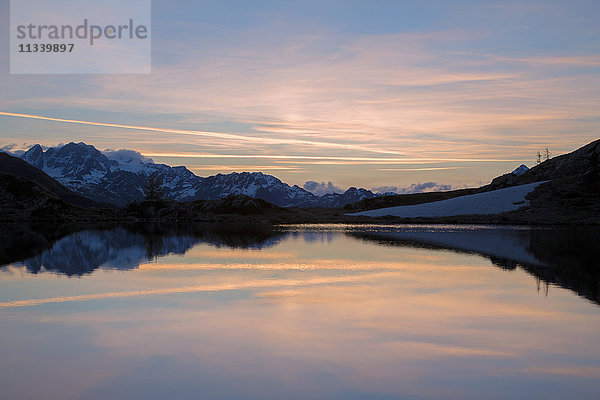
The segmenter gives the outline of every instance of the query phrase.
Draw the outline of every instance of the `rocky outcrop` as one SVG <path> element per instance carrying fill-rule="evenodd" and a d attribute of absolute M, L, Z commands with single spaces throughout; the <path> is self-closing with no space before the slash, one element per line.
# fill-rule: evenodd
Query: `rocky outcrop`
<path fill-rule="evenodd" d="M 74 207 L 62 200 L 55 194 L 35 182 L 12 175 L 13 174 L 0 173 L 0 220 L 6 221 L 29 220 L 55 220 L 68 218 L 73 215 Z"/>

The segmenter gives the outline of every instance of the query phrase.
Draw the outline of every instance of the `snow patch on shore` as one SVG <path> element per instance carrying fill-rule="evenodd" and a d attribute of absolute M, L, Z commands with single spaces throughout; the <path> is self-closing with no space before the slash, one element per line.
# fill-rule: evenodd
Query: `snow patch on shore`
<path fill-rule="evenodd" d="M 513 211 L 525 206 L 529 206 L 529 201 L 524 197 L 531 192 L 538 186 L 545 182 L 536 182 L 529 184 L 501 189 L 493 191 L 463 196 L 445 200 L 415 205 L 390 207 L 349 214 L 346 215 L 375 217 L 386 216 L 392 216 L 404 218 L 427 217 L 438 217 L 464 215 L 490 215 Z"/>

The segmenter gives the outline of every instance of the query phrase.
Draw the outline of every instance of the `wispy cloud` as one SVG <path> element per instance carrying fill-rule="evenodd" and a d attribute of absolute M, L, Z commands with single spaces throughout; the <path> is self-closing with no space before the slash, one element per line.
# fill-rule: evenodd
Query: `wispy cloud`
<path fill-rule="evenodd" d="M 256 142 L 266 144 L 289 144 L 293 145 L 298 144 L 306 145 L 324 148 L 336 148 L 366 152 L 389 154 L 403 154 L 402 152 L 380 149 L 371 148 L 358 145 L 340 143 L 292 139 L 284 139 L 260 137 L 226 133 L 205 131 L 193 130 L 172 129 L 155 127 L 129 125 L 90 121 L 58 118 L 35 115 L 15 113 L 0 111 L 0 115 L 23 118 L 35 119 L 55 122 L 95 126 L 159 132 L 173 134 L 187 135 L 208 137 L 236 141 L 241 141 Z"/>
<path fill-rule="evenodd" d="M 597 116 L 597 105 L 600 101 L 599 54 L 596 44 L 600 31 L 587 5 L 531 5 L 485 3 L 459 8 L 440 3 L 440 7 L 458 23 L 453 25 L 425 24 L 418 28 L 392 28 L 378 29 L 378 23 L 365 30 L 341 22 L 346 14 L 327 14 L 328 24 L 301 15 L 289 20 L 276 13 L 248 25 L 178 23 L 177 36 L 156 37 L 154 72 L 148 76 L 28 77 L 10 76 L 0 79 L 0 109 L 31 117 L 1 129 L 8 143 L 18 141 L 20 136 L 49 125 L 34 125 L 36 121 L 62 123 L 43 133 L 46 144 L 69 137 L 89 141 L 104 148 L 119 148 L 118 142 L 124 139 L 145 155 L 158 158 L 222 158 L 242 156 L 250 160 L 294 161 L 307 167 L 298 184 L 315 178 L 318 165 L 327 170 L 327 177 L 341 184 L 336 166 L 342 166 L 359 178 L 357 185 L 373 184 L 359 168 L 370 161 L 387 165 L 449 161 L 461 168 L 471 162 L 486 164 L 486 171 L 464 169 L 464 175 L 455 173 L 453 179 L 478 180 L 503 172 L 506 166 L 492 163 L 530 161 L 538 148 L 549 145 L 555 154 L 570 151 L 596 138 L 600 123 Z M 410 171 L 401 168 L 379 171 L 410 183 L 401 172 L 417 171 L 424 165 L 407 165 Z M 421 170 L 442 181 L 453 171 L 445 164 L 438 169 Z M 555 24 L 543 21 L 560 22 L 563 30 L 547 29 Z M 222 168 L 234 162 L 215 162 Z"/>
<path fill-rule="evenodd" d="M 346 162 L 355 162 L 363 164 L 367 164 L 390 163 L 395 164 L 412 163 L 437 163 L 446 161 L 469 162 L 488 162 L 492 161 L 497 162 L 511 162 L 519 159 L 517 158 L 442 158 L 391 158 L 383 157 L 379 158 L 371 157 L 350 157 L 318 156 L 280 155 L 250 154 L 211 154 L 177 153 L 143 153 L 149 157 L 162 157 L 185 158 L 254 158 L 263 159 L 288 160 L 330 160 Z"/>
<path fill-rule="evenodd" d="M 447 170 L 451 170 L 465 168 L 463 167 L 431 167 L 429 168 L 379 168 L 376 170 L 381 171 L 428 171 Z"/>
<path fill-rule="evenodd" d="M 225 165 L 215 164 L 197 165 L 193 165 L 187 164 L 186 167 L 193 171 L 227 171 L 231 172 L 250 171 L 291 171 L 300 169 L 300 167 L 296 166 L 269 165 L 251 164 L 244 165 L 244 164 Z"/>

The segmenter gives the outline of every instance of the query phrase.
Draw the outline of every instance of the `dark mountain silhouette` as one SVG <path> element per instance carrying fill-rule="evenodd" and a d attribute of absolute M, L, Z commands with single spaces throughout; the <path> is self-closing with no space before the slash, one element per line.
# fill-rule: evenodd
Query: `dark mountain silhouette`
<path fill-rule="evenodd" d="M 367 199 L 345 206 L 348 211 L 359 211 L 398 206 L 419 204 L 442 200 L 536 182 L 549 181 L 540 185 L 527 196 L 530 205 L 519 210 L 501 214 L 500 217 L 447 217 L 432 219 L 419 219 L 420 223 L 430 221 L 453 223 L 471 222 L 528 223 L 562 223 L 600 224 L 600 140 L 597 140 L 573 152 L 549 159 L 528 170 L 521 168 L 493 179 L 490 184 L 477 188 L 442 192 L 384 196 L 372 199 Z"/>
<path fill-rule="evenodd" d="M 67 219 L 75 212 L 77 212 L 77 208 L 61 199 L 60 197 L 48 189 L 31 180 L 24 179 L 12 174 L 8 174 L 0 172 L 0 221 L 43 219 L 48 220 Z"/>
<path fill-rule="evenodd" d="M 535 182 L 553 180 L 571 177 L 588 177 L 591 179 L 597 179 L 600 168 L 600 140 L 596 140 L 581 148 L 569 153 L 552 158 L 543 162 L 520 174 L 511 173 L 500 176 L 492 180 L 492 182 L 484 187 L 488 190 L 492 190 Z"/>
<path fill-rule="evenodd" d="M 86 208 L 97 208 L 108 205 L 93 201 L 80 195 L 65 187 L 57 181 L 44 172 L 21 159 L 10 155 L 6 153 L 0 152 L 0 172 L 14 175 L 20 178 L 34 182 L 59 198 L 64 201 L 75 206 Z"/>

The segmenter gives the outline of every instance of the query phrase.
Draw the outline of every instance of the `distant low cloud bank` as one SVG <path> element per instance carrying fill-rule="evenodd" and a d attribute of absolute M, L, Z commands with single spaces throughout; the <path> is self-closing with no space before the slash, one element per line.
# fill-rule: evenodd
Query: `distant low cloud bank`
<path fill-rule="evenodd" d="M 409 187 L 385 186 L 377 187 L 372 189 L 373 192 L 378 193 L 385 193 L 406 194 L 428 192 L 447 191 L 455 189 L 452 185 L 448 184 L 441 184 L 434 182 L 426 182 L 424 183 L 411 184 Z"/>
<path fill-rule="evenodd" d="M 118 161 L 123 162 L 146 163 L 155 163 L 151 158 L 143 156 L 142 154 L 134 150 L 122 149 L 116 150 L 109 149 L 102 151 L 109 159 Z"/>
<path fill-rule="evenodd" d="M 306 181 L 303 186 L 304 189 L 318 196 L 320 196 L 331 193 L 343 193 L 346 191 L 339 187 L 334 185 L 331 181 L 327 182 Z"/>
<path fill-rule="evenodd" d="M 4 152 L 9 154 L 16 155 L 17 151 L 19 153 L 18 155 L 24 154 L 22 153 L 25 151 L 21 150 L 15 150 L 18 149 L 18 145 L 14 143 L 10 143 L 12 144 L 3 145 L 5 146 L 0 147 L 0 152 Z"/>
<path fill-rule="evenodd" d="M 20 144 L 14 143 L 10 143 L 0 147 L 0 152 L 3 152 L 19 157 L 32 147 L 37 144 L 24 143 Z M 51 148 L 60 148 L 64 146 L 62 142 L 54 146 L 50 146 L 39 144 L 41 148 L 45 151 Z"/>

